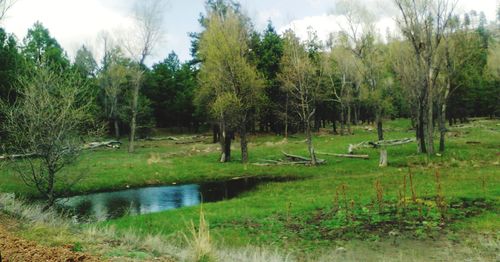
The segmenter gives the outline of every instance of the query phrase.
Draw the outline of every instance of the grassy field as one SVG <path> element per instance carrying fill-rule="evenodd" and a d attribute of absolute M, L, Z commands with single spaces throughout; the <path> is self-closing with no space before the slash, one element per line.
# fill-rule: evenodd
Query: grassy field
<path fill-rule="evenodd" d="M 215 245 L 236 248 L 249 245 L 277 249 L 301 258 L 317 258 L 338 247 L 361 250 L 359 254 L 370 254 L 370 250 L 395 254 L 405 249 L 411 253 L 419 249 L 440 252 L 445 248 L 438 244 L 444 239 L 464 246 L 481 242 L 473 239 L 483 237 L 493 243 L 493 249 L 480 256 L 493 259 L 498 247 L 498 206 L 500 194 L 500 121 L 478 120 L 452 128 L 447 137 L 447 152 L 431 157 L 417 154 L 415 143 L 388 148 L 389 167 L 378 168 L 378 149 L 363 149 L 358 152 L 370 155 L 370 160 L 351 159 L 319 156 L 327 160 L 327 164 L 316 167 L 300 166 L 260 166 L 239 164 L 238 143 L 234 143 L 233 162 L 225 164 L 217 163 L 219 145 L 207 143 L 177 144 L 173 141 L 141 141 L 135 154 L 127 154 L 125 146 L 117 150 L 98 150 L 84 153 L 76 164 L 63 170 L 63 175 L 70 176 L 89 174 L 69 193 L 74 194 L 112 190 L 149 185 L 214 181 L 247 176 L 300 178 L 292 181 L 261 184 L 254 190 L 232 200 L 204 204 L 203 208 Z M 200 206 L 146 215 L 125 217 L 99 224 L 99 226 L 111 226 L 118 231 L 134 230 L 138 235 L 161 235 L 176 243 L 182 243 L 190 221 L 199 221 Z M 284 141 L 282 137 L 258 135 L 250 138 L 250 162 L 282 158 L 282 151 L 306 156 L 305 138 L 298 134 Z M 315 135 L 314 141 L 317 152 L 346 153 L 349 144 L 376 139 L 376 131 L 360 126 L 355 128 L 352 136 L 335 136 L 325 130 Z M 35 192 L 23 185 L 8 165 L 3 165 L 0 174 L 0 192 L 14 192 L 23 196 L 36 196 Z M 394 139 L 414 136 L 406 119 L 387 122 L 385 126 L 385 139 Z M 424 261 L 434 257 L 421 257 Z"/>

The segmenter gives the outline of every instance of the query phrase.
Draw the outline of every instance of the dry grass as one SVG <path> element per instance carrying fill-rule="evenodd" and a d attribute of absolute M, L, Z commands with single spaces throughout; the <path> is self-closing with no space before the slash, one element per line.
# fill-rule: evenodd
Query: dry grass
<path fill-rule="evenodd" d="M 197 228 L 192 220 L 189 227 L 189 231 L 190 235 L 184 235 L 185 238 L 191 252 L 191 261 L 202 262 L 214 261 L 218 261 L 215 256 L 210 235 L 209 225 L 205 218 L 204 212 L 202 206 L 200 209 L 199 223 Z"/>

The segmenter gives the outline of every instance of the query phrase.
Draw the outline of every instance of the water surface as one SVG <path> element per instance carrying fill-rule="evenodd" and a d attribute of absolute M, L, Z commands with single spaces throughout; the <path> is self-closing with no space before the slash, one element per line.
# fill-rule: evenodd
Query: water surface
<path fill-rule="evenodd" d="M 233 198 L 246 191 L 252 190 L 260 183 L 271 181 L 255 178 L 242 178 L 219 182 L 214 182 L 199 184 L 174 185 L 164 186 L 148 187 L 111 192 L 97 193 L 58 199 L 57 203 L 65 209 L 69 209 L 76 215 L 81 218 L 88 218 L 102 220 L 117 218 L 127 215 L 137 215 L 157 212 L 190 206 L 198 205 L 202 202 L 214 202 Z"/>

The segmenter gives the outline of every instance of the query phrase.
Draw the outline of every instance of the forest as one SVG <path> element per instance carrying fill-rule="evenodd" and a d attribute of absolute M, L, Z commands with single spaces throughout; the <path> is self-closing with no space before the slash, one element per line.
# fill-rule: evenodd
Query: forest
<path fill-rule="evenodd" d="M 332 0 L 341 22 L 325 41 L 309 26 L 305 40 L 292 28 L 282 30 L 274 26 L 271 17 L 263 31 L 258 30 L 242 4 L 229 0 L 207 0 L 198 20 L 201 31 L 189 32 L 191 60 L 182 61 L 173 50 L 162 62 L 146 63 L 160 46 L 164 31 L 163 24 L 169 5 L 163 0 L 136 1 L 131 14 L 133 26 L 126 35 L 104 31 L 95 36 L 97 46 L 82 45 L 72 58 L 42 22 L 35 22 L 22 39 L 0 27 L 0 231 L 0 261 L 27 261 L 39 258 L 49 261 L 151 260 L 172 261 L 446 261 L 465 260 L 494 261 L 498 251 L 498 221 L 500 121 L 500 4 L 493 22 L 481 11 L 458 12 L 459 0 L 392 0 L 396 30 L 378 28 L 377 15 L 360 1 Z M 28 255 L 9 245 L 9 238 L 23 239 L 34 251 Z M 0 0 L 0 21 L 4 20 L 16 1 Z M 55 257 L 35 257 L 36 248 L 54 250 Z"/>

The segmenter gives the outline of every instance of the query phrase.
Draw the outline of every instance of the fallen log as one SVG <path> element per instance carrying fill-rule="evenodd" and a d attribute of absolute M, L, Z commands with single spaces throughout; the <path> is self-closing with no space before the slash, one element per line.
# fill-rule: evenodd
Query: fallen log
<path fill-rule="evenodd" d="M 260 166 L 276 166 L 293 165 L 309 165 L 312 163 L 309 161 L 295 161 L 289 162 L 281 161 L 283 162 L 269 163 L 254 163 L 251 165 Z"/>
<path fill-rule="evenodd" d="M 301 156 L 289 154 L 285 152 L 282 151 L 282 152 L 287 158 L 293 162 L 309 162 L 309 164 L 310 164 L 312 160 L 309 158 Z M 317 164 L 321 164 L 326 163 L 326 160 L 322 159 L 317 159 Z"/>
<path fill-rule="evenodd" d="M 350 144 L 348 148 L 348 152 L 349 154 L 353 154 L 355 150 L 359 149 L 360 148 L 377 148 L 390 146 L 394 146 L 406 144 L 411 143 L 416 141 L 416 139 L 414 138 L 404 138 L 402 139 L 389 140 L 373 141 L 366 141 L 356 144 Z"/>
<path fill-rule="evenodd" d="M 29 153 L 31 154 L 21 154 L 5 155 L 0 155 L 0 160 L 4 160 L 11 159 L 11 160 L 16 159 L 25 158 L 34 157 L 38 155 L 34 153 Z"/>
<path fill-rule="evenodd" d="M 282 152 L 286 157 L 293 161 L 311 161 L 311 159 L 309 158 L 304 157 L 296 155 L 289 154 L 285 152 Z"/>
<path fill-rule="evenodd" d="M 175 137 L 169 136 L 167 137 L 148 137 L 143 140 L 150 141 L 163 141 L 168 140 L 177 141 L 181 139 Z"/>
<path fill-rule="evenodd" d="M 79 148 L 81 149 L 79 150 L 89 150 L 103 147 L 114 148 L 120 148 L 120 147 L 122 143 L 120 141 L 110 140 L 112 141 L 96 142 L 92 142 L 85 144 Z M 20 154 L 4 155 L 0 155 L 0 160 L 4 160 L 11 159 L 11 160 L 25 158 L 36 157 L 40 155 L 41 154 L 35 153 L 29 153 L 27 154 Z M 64 149 L 65 151 L 69 149 Z"/>
<path fill-rule="evenodd" d="M 179 145 L 186 144 L 190 144 L 201 143 L 205 141 L 203 140 L 192 140 L 190 141 L 178 141 L 174 143 L 177 144 L 181 144 Z"/>
<path fill-rule="evenodd" d="M 345 154 L 338 154 L 332 153 L 316 152 L 316 154 L 321 155 L 325 155 L 338 157 L 349 158 L 367 159 L 369 159 L 369 155 L 363 155 Z"/>
<path fill-rule="evenodd" d="M 120 148 L 121 144 L 123 144 L 119 141 L 113 140 L 109 141 L 99 142 L 94 142 L 88 143 L 82 146 L 81 148 L 82 150 L 86 150 L 98 148 L 103 147 L 116 148 Z"/>

